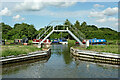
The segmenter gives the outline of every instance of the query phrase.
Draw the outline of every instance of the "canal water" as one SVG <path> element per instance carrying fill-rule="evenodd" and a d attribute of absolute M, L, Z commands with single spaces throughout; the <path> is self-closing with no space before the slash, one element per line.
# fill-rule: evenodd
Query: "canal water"
<path fill-rule="evenodd" d="M 77 60 L 74 59 L 74 57 L 72 57 L 69 51 L 69 49 L 68 45 L 67 45 L 56 44 L 51 46 L 51 55 L 50 57 L 41 59 L 33 60 L 25 62 L 17 63 L 6 65 L 3 66 L 2 71 L 2 77 L 5 78 L 118 78 L 118 70 L 119 68 L 115 66 L 111 65 L 107 65 L 103 64 L 89 62 Z"/>

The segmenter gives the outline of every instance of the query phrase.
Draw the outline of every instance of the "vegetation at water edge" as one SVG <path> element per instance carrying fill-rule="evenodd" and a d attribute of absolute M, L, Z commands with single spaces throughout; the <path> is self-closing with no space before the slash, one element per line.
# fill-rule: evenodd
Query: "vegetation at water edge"
<path fill-rule="evenodd" d="M 31 52 L 40 51 L 41 49 L 42 48 L 38 48 L 32 45 L 26 45 L 28 46 L 24 45 L 4 45 L 6 46 L 2 46 L 2 54 L 0 54 L 0 56 L 4 57 L 13 55 L 16 56 L 22 54 L 27 54 Z"/>

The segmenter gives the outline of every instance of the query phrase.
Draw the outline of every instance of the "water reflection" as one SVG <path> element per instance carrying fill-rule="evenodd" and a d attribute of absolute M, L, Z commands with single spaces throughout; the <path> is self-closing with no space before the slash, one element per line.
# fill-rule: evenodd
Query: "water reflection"
<path fill-rule="evenodd" d="M 68 45 L 64 45 L 58 44 L 59 45 L 54 45 L 50 48 L 52 48 L 52 54 L 55 54 L 62 55 L 64 60 L 65 64 L 70 64 L 72 61 L 72 57 L 70 55 L 70 50 L 68 49 Z"/>
<path fill-rule="evenodd" d="M 45 65 L 42 63 L 46 63 L 50 57 L 49 55 L 49 57 L 37 59 L 27 61 L 23 62 L 15 63 L 10 64 L 6 64 L 2 66 L 2 72 L 3 76 L 5 73 L 6 75 L 15 74 L 19 72 L 21 70 L 26 70 L 31 66 L 33 66 L 37 64 L 41 64 Z"/>
<path fill-rule="evenodd" d="M 70 55 L 72 58 L 74 62 L 75 60 L 76 65 L 79 66 L 79 61 L 87 62 L 93 64 L 98 65 L 96 66 L 101 67 L 105 69 L 109 69 L 109 67 L 116 68 L 120 68 L 120 66 L 118 65 L 109 64 L 105 63 L 101 63 L 97 62 L 99 63 L 88 61 L 80 59 L 80 57 L 73 56 L 72 54 Z M 88 65 L 87 65 L 88 67 L 90 66 Z"/>

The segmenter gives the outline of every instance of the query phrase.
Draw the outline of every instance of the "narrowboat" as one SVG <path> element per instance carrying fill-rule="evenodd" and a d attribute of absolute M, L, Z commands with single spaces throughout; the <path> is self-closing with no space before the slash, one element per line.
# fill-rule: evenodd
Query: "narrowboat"
<path fill-rule="evenodd" d="M 106 45 L 106 42 L 108 42 L 104 39 L 99 39 L 93 38 L 95 39 L 90 39 L 89 42 L 90 44 L 95 45 Z"/>
<path fill-rule="evenodd" d="M 51 42 L 54 43 L 59 43 L 59 40 L 57 39 L 51 39 Z"/>
<path fill-rule="evenodd" d="M 89 39 L 89 44 L 94 45 L 106 45 L 106 42 L 108 42 L 104 39 L 99 39 L 95 38 L 93 39 Z M 83 42 L 81 43 L 86 44 L 86 41 L 88 40 L 83 40 Z"/>
<path fill-rule="evenodd" d="M 37 44 L 43 40 L 44 39 L 33 39 L 33 42 L 31 42 Z M 51 44 L 51 41 L 48 39 L 47 39 L 42 43 L 47 44 Z"/>
<path fill-rule="evenodd" d="M 67 39 L 64 38 L 60 38 L 59 41 L 59 43 L 64 44 L 68 44 L 68 43 Z"/>

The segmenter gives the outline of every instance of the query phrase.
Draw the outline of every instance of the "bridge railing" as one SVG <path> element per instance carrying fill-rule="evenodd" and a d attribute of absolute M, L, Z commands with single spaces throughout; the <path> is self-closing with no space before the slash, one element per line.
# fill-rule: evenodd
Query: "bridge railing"
<path fill-rule="evenodd" d="M 61 25 L 63 24 L 55 25 L 53 25 L 51 24 L 57 22 L 57 24 L 59 23 L 58 22 L 58 21 L 52 21 L 52 22 L 48 24 L 48 26 L 43 29 L 37 36 L 36 39 L 44 39 L 53 29 L 56 30 L 67 30 L 67 27 L 69 31 L 70 30 L 81 42 L 84 38 L 85 40 L 85 35 L 79 30 L 74 26 L 72 24 L 68 25 Z"/>
<path fill-rule="evenodd" d="M 55 26 L 48 26 L 40 32 L 41 33 L 37 36 L 37 40 L 39 37 L 39 39 L 43 39 L 48 33 L 49 35 L 49 31 L 50 33 L 53 29 L 54 27 L 54 30 L 67 30 L 67 26 L 68 28 L 71 32 L 75 34 L 75 36 L 76 36 L 82 41 L 84 38 L 85 40 L 85 35 L 79 30 L 74 26 L 62 25 L 57 25 Z"/>
<path fill-rule="evenodd" d="M 74 33 L 74 35 L 78 37 L 81 41 L 84 39 L 85 39 L 85 35 L 74 26 L 69 26 L 69 30 L 73 33 Z"/>
<path fill-rule="evenodd" d="M 54 26 L 49 26 L 45 27 L 37 36 L 36 39 L 42 39 L 42 38 L 46 36 L 44 35 L 46 35 L 50 32 L 52 31 L 53 27 Z"/>
<path fill-rule="evenodd" d="M 44 33 L 38 38 L 41 39 L 42 39 L 53 30 L 53 26 L 49 26 L 48 30 L 47 28 L 45 32 L 44 30 Z"/>

